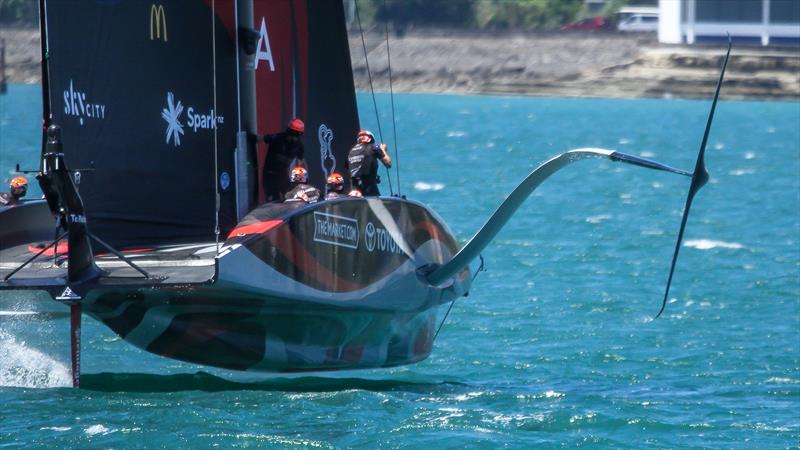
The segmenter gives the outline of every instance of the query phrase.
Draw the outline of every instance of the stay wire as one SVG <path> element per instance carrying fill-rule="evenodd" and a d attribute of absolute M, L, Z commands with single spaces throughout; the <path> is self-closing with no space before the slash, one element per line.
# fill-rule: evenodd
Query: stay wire
<path fill-rule="evenodd" d="M 454 304 L 456 299 L 451 301 L 449 306 L 434 336 L 433 341 L 435 341 L 449 314 Z M 482 255 L 479 255 L 480 261 L 480 265 L 473 276 L 472 281 L 473 283 L 477 276 L 480 272 L 485 271 L 484 259 Z"/>
<path fill-rule="evenodd" d="M 392 119 L 393 139 L 396 157 L 395 160 L 395 166 L 398 188 L 397 196 L 401 196 L 399 160 L 399 146 L 397 138 L 397 130 L 394 98 L 393 93 L 393 82 L 391 64 L 391 57 L 389 41 L 388 19 L 385 23 L 385 35 L 387 54 L 387 58 L 389 81 L 391 105 Z M 386 0 L 384 0 L 384 10 L 388 10 Z"/>
<path fill-rule="evenodd" d="M 365 38 L 362 25 L 357 0 L 355 3 L 355 11 L 362 43 L 363 53 L 364 51 L 365 64 L 368 76 L 371 94 L 377 125 L 378 126 L 379 140 L 383 143 L 382 129 L 379 115 L 370 68 L 368 60 L 368 54 L 365 42 Z M 390 193 L 394 195 L 391 177 L 388 167 L 386 169 L 389 181 Z"/>
<path fill-rule="evenodd" d="M 212 116 L 214 131 L 214 172 L 213 176 L 215 197 L 215 231 L 214 229 L 215 236 L 216 252 L 219 256 L 220 248 L 220 224 L 219 220 L 220 204 L 220 199 L 218 179 L 218 127 L 216 115 L 218 113 L 217 104 L 217 85 L 216 62 L 216 21 L 215 0 L 212 0 L 212 13 L 211 17 L 212 23 L 212 69 L 214 114 Z"/>

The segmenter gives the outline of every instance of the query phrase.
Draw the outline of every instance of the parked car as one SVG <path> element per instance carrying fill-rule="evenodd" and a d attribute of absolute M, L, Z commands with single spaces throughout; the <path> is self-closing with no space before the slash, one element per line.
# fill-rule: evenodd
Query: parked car
<path fill-rule="evenodd" d="M 606 30 L 611 28 L 611 23 L 605 17 L 597 17 L 587 18 L 566 24 L 561 27 L 561 30 Z"/>
<path fill-rule="evenodd" d="M 618 23 L 617 30 L 625 32 L 654 32 L 658 31 L 658 15 L 644 14 L 634 14 Z"/>

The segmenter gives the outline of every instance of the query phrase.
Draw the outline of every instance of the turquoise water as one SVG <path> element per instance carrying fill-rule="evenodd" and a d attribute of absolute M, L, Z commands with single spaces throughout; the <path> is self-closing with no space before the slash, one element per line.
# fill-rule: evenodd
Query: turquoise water
<path fill-rule="evenodd" d="M 598 160 L 583 161 L 553 176 L 535 194 L 484 253 L 487 271 L 479 275 L 469 297 L 456 302 L 429 359 L 416 365 L 390 369 L 295 377 L 242 375 L 161 359 L 133 348 L 88 318 L 83 323 L 83 390 L 68 389 L 67 319 L 36 320 L 7 312 L 39 309 L 43 296 L 2 293 L 0 299 L 0 446 L 5 448 L 254 447 L 294 448 L 629 447 L 785 448 L 800 444 L 800 103 L 722 102 L 719 106 L 707 153 L 712 180 L 696 199 L 666 312 L 659 320 L 650 320 L 659 307 L 689 179 Z M 540 162 L 569 148 L 598 146 L 650 157 L 684 169 L 692 168 L 710 103 L 700 101 L 612 100 L 400 95 L 397 100 L 402 193 L 431 205 L 464 241 L 470 237 L 511 189 Z M 35 168 L 38 153 L 40 114 L 39 87 L 14 85 L 0 101 L 0 179 L 15 162 Z M 392 148 L 389 97 L 379 96 L 383 132 Z M 359 97 L 364 124 L 376 128 L 369 97 Z"/>

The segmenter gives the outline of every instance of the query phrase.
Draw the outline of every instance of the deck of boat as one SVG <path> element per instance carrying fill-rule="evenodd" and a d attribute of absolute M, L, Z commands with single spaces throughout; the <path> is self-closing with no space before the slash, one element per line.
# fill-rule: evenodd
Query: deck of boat
<path fill-rule="evenodd" d="M 96 264 L 104 271 L 104 275 L 93 283 L 99 287 L 126 286 L 156 286 L 193 284 L 204 283 L 212 280 L 215 274 L 215 257 L 217 253 L 217 245 L 212 242 L 207 242 L 145 249 L 133 249 L 122 251 L 123 255 L 150 275 L 149 279 L 136 270 L 127 263 L 111 253 L 103 253 L 96 255 Z M 67 258 L 64 247 L 66 243 L 61 243 L 57 254 L 52 247 L 7 279 L 10 274 L 42 249 L 44 244 L 34 244 L 22 245 L 0 250 L 0 289 L 41 288 L 64 286 L 67 273 Z"/>

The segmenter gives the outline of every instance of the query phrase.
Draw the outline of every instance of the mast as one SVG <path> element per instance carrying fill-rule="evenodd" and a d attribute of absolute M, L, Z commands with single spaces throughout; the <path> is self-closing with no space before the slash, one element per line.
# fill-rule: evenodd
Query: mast
<path fill-rule="evenodd" d="M 236 4 L 237 26 L 237 48 L 238 70 L 237 74 L 238 94 L 238 125 L 236 155 L 236 165 L 237 219 L 244 217 L 253 207 L 258 196 L 257 183 L 258 178 L 257 174 L 256 143 L 248 140 L 248 134 L 257 135 L 256 96 L 256 87 L 254 61 L 255 47 L 258 37 L 257 32 L 253 30 L 253 0 L 237 0 Z"/>
<path fill-rule="evenodd" d="M 41 61 L 42 81 L 41 85 L 42 93 L 42 127 L 41 154 L 44 155 L 47 141 L 46 130 L 50 124 L 51 114 L 50 110 L 49 87 L 49 83 L 48 52 L 47 48 L 48 37 L 47 28 L 46 5 L 45 0 L 39 0 L 39 7 L 40 46 Z"/>

